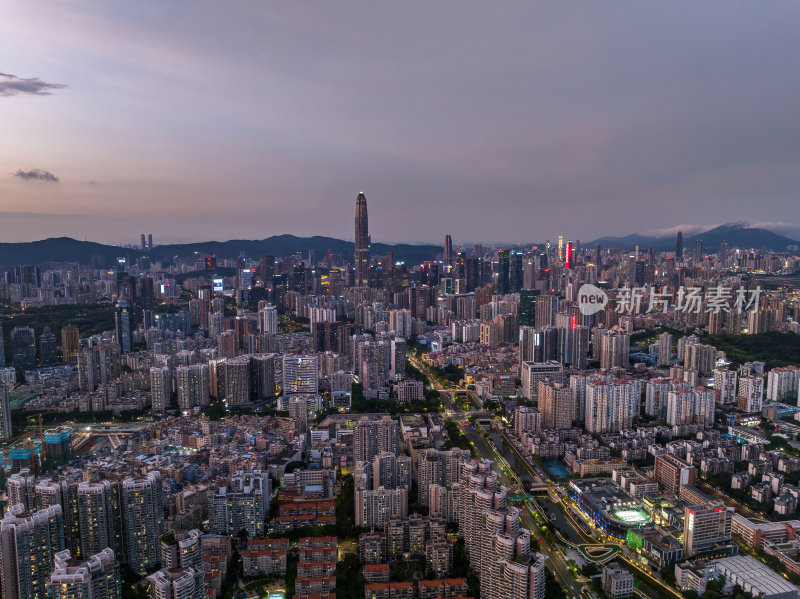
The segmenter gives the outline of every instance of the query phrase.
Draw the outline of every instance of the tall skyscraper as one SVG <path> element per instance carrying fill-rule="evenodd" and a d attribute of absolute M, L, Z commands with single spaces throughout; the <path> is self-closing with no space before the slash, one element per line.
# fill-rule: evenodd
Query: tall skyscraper
<path fill-rule="evenodd" d="M 367 287 L 369 284 L 369 264 L 370 242 L 368 227 L 367 201 L 363 193 L 359 193 L 356 202 L 355 225 L 355 276 L 354 285 L 357 287 Z"/>
<path fill-rule="evenodd" d="M 660 333 L 658 340 L 658 351 L 657 366 L 669 366 L 671 363 L 671 356 L 673 340 L 673 336 L 667 332 Z"/>
<path fill-rule="evenodd" d="M 677 232 L 676 245 L 676 260 L 682 259 L 683 255 L 683 240 L 682 231 Z"/>
<path fill-rule="evenodd" d="M 62 345 L 62 358 L 65 364 L 77 364 L 80 345 L 79 330 L 77 326 L 70 324 L 68 324 L 61 329 Z"/>
<path fill-rule="evenodd" d="M 85 481 L 79 482 L 77 490 L 78 516 L 80 524 L 80 547 L 82 556 L 89 556 L 98 554 L 108 547 L 120 554 L 122 547 L 122 534 L 119 491 L 119 483 L 104 480 L 96 483 Z"/>
<path fill-rule="evenodd" d="M 224 397 L 228 406 L 233 406 L 245 404 L 250 401 L 251 363 L 250 356 L 241 356 L 227 360 L 223 365 L 224 373 Z M 209 388 L 211 383 L 209 378 Z"/>
<path fill-rule="evenodd" d="M 178 408 L 183 411 L 189 411 L 195 408 L 203 407 L 207 405 L 209 401 L 209 371 L 207 365 L 203 364 L 198 364 L 194 365 L 177 367 L 175 373 L 178 404 Z"/>
<path fill-rule="evenodd" d="M 600 339 L 601 349 L 600 361 L 602 370 L 609 370 L 616 367 L 627 368 L 629 364 L 630 340 L 630 335 L 616 332 L 611 330 L 605 331 Z"/>
<path fill-rule="evenodd" d="M 0 381 L 0 440 L 6 441 L 12 437 L 12 426 L 10 404 L 9 396 L 7 387 Z"/>
<path fill-rule="evenodd" d="M 536 299 L 538 294 L 538 290 L 524 289 L 520 291 L 520 299 L 518 309 L 518 323 L 520 327 L 535 327 L 536 323 Z"/>
<path fill-rule="evenodd" d="M 135 322 L 133 310 L 126 300 L 122 300 L 118 302 L 115 311 L 115 318 L 116 336 L 117 342 L 120 346 L 123 353 L 130 353 L 133 345 L 132 335 L 135 328 Z"/>
<path fill-rule="evenodd" d="M 39 339 L 40 353 L 40 358 L 42 366 L 50 366 L 55 364 L 57 360 L 57 347 L 55 335 L 51 331 L 49 327 L 45 326 Z"/>
<path fill-rule="evenodd" d="M 170 369 L 166 367 L 152 367 L 150 370 L 150 377 L 152 401 L 152 412 L 159 414 L 163 414 L 170 405 L 171 389 Z"/>
<path fill-rule="evenodd" d="M 566 247 L 566 251 L 564 259 L 564 268 L 568 270 L 573 269 L 574 265 L 574 255 L 573 257 L 574 249 L 574 245 L 573 241 L 568 241 Z"/>
<path fill-rule="evenodd" d="M 445 266 L 452 266 L 454 256 L 453 251 L 452 242 L 452 238 L 450 234 L 447 234 L 445 238 L 443 260 Z"/>
<path fill-rule="evenodd" d="M 260 308 L 258 313 L 259 321 L 259 328 L 261 333 L 272 334 L 278 334 L 278 317 L 277 308 L 273 305 L 267 304 Z"/>
<path fill-rule="evenodd" d="M 36 349 L 35 345 L 34 328 L 24 327 L 15 327 L 11 332 L 11 339 L 13 351 L 13 365 L 18 370 L 33 370 L 36 366 Z"/>
<path fill-rule="evenodd" d="M 505 294 L 510 293 L 510 276 L 509 269 L 510 261 L 509 250 L 503 249 L 498 250 L 497 261 L 497 279 L 496 290 L 498 294 Z"/>
<path fill-rule="evenodd" d="M 496 563 L 496 582 L 490 587 L 494 593 L 488 595 L 493 599 L 543 599 L 545 595 L 545 564 L 546 556 L 538 553 L 524 553 L 511 558 L 504 556 Z"/>
<path fill-rule="evenodd" d="M 64 549 L 63 519 L 61 505 L 56 505 L 31 513 L 27 512 L 22 505 L 18 504 L 11 507 L 0 523 L 0 585 L 3 599 L 48 599 L 47 582 L 56 554 Z"/>
<path fill-rule="evenodd" d="M 257 354 L 252 356 L 251 369 L 251 374 L 255 388 L 253 391 L 261 399 L 273 398 L 275 395 L 275 354 Z"/>
<path fill-rule="evenodd" d="M 164 531 L 164 500 L 160 472 L 149 472 L 145 478 L 139 479 L 128 478 L 123 483 L 123 517 L 128 561 L 134 572 L 143 572 L 160 563 L 160 538 Z"/>

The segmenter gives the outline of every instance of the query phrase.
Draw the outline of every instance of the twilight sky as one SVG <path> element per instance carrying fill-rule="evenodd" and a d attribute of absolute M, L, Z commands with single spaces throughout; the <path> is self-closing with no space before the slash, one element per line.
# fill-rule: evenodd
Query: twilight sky
<path fill-rule="evenodd" d="M 93 1 L 38 2 L 3 2 L 0 23 L 0 241 L 25 241 L 59 234 L 111 243 L 137 241 L 140 232 L 153 233 L 156 242 L 265 237 L 273 234 L 326 235 L 352 240 L 355 197 L 362 189 L 367 195 L 373 241 L 438 241 L 450 232 L 456 241 L 538 241 L 559 235 L 577 239 L 739 221 L 778 223 L 777 230 L 800 224 L 800 78 L 798 74 L 800 3 L 793 1 L 550 2 L 512 1 L 309 2 Z"/>

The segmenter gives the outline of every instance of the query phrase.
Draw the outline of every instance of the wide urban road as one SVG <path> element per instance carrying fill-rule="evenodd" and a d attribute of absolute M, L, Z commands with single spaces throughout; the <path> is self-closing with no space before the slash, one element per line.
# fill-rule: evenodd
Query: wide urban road
<path fill-rule="evenodd" d="M 409 360 L 426 378 L 431 388 L 438 390 L 443 400 L 446 418 L 454 419 L 474 446 L 480 457 L 494 461 L 501 476 L 501 482 L 511 489 L 514 494 L 523 494 L 522 480 L 508 461 L 523 461 L 527 466 L 524 476 L 531 474 L 530 479 L 535 483 L 545 483 L 550 487 L 551 495 L 560 498 L 557 502 L 572 533 L 586 542 L 594 543 L 599 541 L 585 534 L 580 525 L 575 522 L 573 516 L 558 492 L 558 488 L 538 465 L 527 459 L 514 445 L 513 441 L 500 424 L 500 428 L 505 441 L 502 447 L 503 453 L 491 441 L 487 441 L 478 428 L 469 426 L 465 427 L 461 424 L 471 413 L 464 411 L 455 399 L 455 389 L 445 389 L 435 378 L 427 365 L 413 357 Z M 557 579 L 569 592 L 570 597 L 586 597 L 588 592 L 594 595 L 589 588 L 576 581 L 566 564 L 566 559 L 559 547 L 545 538 L 536 522 L 533 511 L 537 509 L 546 522 L 550 517 L 535 501 L 526 503 L 523 513 L 523 526 L 531 531 L 541 550 L 548 558 L 546 563 Z M 617 559 L 623 560 L 637 571 L 638 575 L 646 579 L 650 585 L 673 597 L 680 598 L 681 595 L 622 554 Z M 644 597 L 649 596 L 637 589 L 637 596 Z"/>
<path fill-rule="evenodd" d="M 455 421 L 473 444 L 480 457 L 494 461 L 501 478 L 501 483 L 510 488 L 515 495 L 524 493 L 522 482 L 505 459 L 492 444 L 487 442 L 476 428 L 462 426 L 462 422 L 470 414 L 463 411 L 454 400 L 454 392 L 442 388 L 425 364 L 413 358 L 408 359 L 426 378 L 431 388 L 439 391 L 445 406 L 445 417 Z M 528 502 L 522 510 L 522 526 L 531 532 L 539 547 L 539 551 L 547 556 L 546 566 L 554 575 L 556 580 L 566 589 L 570 598 L 587 597 L 594 597 L 593 593 L 589 594 L 584 589 L 584 585 L 575 580 L 566 563 L 566 559 L 559 547 L 547 540 L 542 533 L 534 515 L 534 509 L 541 509 L 536 502 Z M 548 515 L 543 510 L 540 515 L 547 521 Z"/>

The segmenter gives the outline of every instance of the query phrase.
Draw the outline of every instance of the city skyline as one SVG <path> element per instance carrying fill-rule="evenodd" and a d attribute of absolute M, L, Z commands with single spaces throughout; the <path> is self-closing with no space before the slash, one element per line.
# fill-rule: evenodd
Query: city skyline
<path fill-rule="evenodd" d="M 547 238 L 548 231 L 564 231 L 577 240 L 647 231 L 735 221 L 762 221 L 791 227 L 800 151 L 794 105 L 799 86 L 782 65 L 799 48 L 792 26 L 799 9 L 794 3 L 772 3 L 770 11 L 679 3 L 658 7 L 561 7 L 511 5 L 501 15 L 476 5 L 373 7 L 345 4 L 336 10 L 290 6 L 263 8 L 251 3 L 219 15 L 209 4 L 192 3 L 192 10 L 150 4 L 145 9 L 81 2 L 41 11 L 29 5 L 10 6 L 5 15 L 8 32 L 1 40 L 0 103 L 6 116 L 0 160 L 0 239 L 17 242 L 65 234 L 109 243 L 134 242 L 138 230 L 152 231 L 158 240 L 257 239 L 281 232 L 339 237 L 348 230 L 351 194 L 364 188 L 374 209 L 373 238 L 389 242 L 439 240 L 445 227 L 459 240 L 516 241 Z M 741 40 L 759 39 L 757 51 Z"/>
<path fill-rule="evenodd" d="M 800 599 L 800 119 L 796 118 L 800 86 L 790 57 L 800 55 L 798 2 L 561 3 L 465 0 L 310 3 L 70 0 L 56 3 L 5 3 L 0 48 L 0 599 L 563 599 Z"/>

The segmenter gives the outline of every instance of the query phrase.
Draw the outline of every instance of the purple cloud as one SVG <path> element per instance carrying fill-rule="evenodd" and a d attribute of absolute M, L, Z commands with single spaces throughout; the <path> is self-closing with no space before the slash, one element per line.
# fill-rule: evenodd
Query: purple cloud
<path fill-rule="evenodd" d="M 32 180 L 49 182 L 54 183 L 59 182 L 59 178 L 48 171 L 41 169 L 33 169 L 26 171 L 20 169 L 14 173 L 14 176 L 27 181 Z"/>
<path fill-rule="evenodd" d="M 20 78 L 14 75 L 5 73 L 0 73 L 0 97 L 8 97 L 18 95 L 36 95 L 40 96 L 51 95 L 51 90 L 60 89 L 67 87 L 66 85 L 45 82 L 38 78 Z"/>

